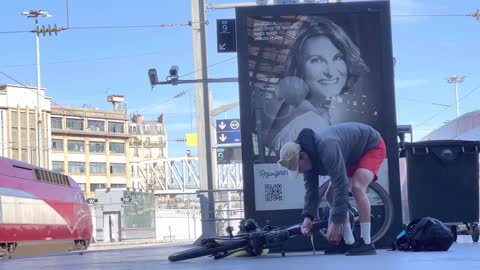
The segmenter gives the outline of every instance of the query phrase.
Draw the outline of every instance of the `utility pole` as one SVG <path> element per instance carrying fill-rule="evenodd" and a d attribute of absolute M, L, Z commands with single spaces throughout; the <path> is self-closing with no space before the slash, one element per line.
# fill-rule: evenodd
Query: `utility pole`
<path fill-rule="evenodd" d="M 22 12 L 21 15 L 31 18 L 35 19 L 35 29 L 30 32 L 35 33 L 36 39 L 36 64 L 37 86 L 37 111 L 38 115 L 37 126 L 38 137 L 37 144 L 37 165 L 41 167 L 47 167 L 50 166 L 43 161 L 44 156 L 43 137 L 44 136 L 43 121 L 42 107 L 40 104 L 41 78 L 40 65 L 40 57 L 39 38 L 40 32 L 44 37 L 47 33 L 51 36 L 52 33 L 56 34 L 61 31 L 66 29 L 62 27 L 57 27 L 56 24 L 52 27 L 49 24 L 46 29 L 45 26 L 39 27 L 38 18 L 41 17 L 47 18 L 52 16 L 46 11 L 39 9 L 33 9 L 26 11 Z"/>
<path fill-rule="evenodd" d="M 208 191 L 203 204 L 207 204 L 206 213 L 202 214 L 202 238 L 209 237 L 216 235 L 215 224 L 213 189 L 212 156 L 209 99 L 207 77 L 208 79 L 207 70 L 206 26 L 205 13 L 205 7 L 204 0 L 191 0 L 193 45 L 194 61 L 195 79 L 202 80 L 202 83 L 195 83 L 197 121 L 197 127 L 200 182 L 200 189 Z"/>
<path fill-rule="evenodd" d="M 455 85 L 456 106 L 456 110 L 457 118 L 458 118 L 460 114 L 459 110 L 459 106 L 458 89 L 458 84 L 463 82 L 465 77 L 466 76 L 453 76 L 448 78 L 447 79 L 448 83 L 454 83 Z"/>
<path fill-rule="evenodd" d="M 40 58 L 39 39 L 39 35 L 40 31 L 39 30 L 38 17 L 41 16 L 47 18 L 51 16 L 49 13 L 43 10 L 29 10 L 21 13 L 21 15 L 36 19 L 35 20 L 35 30 L 32 32 L 35 32 L 36 44 L 36 66 L 37 88 L 37 116 L 38 114 L 37 127 L 38 138 L 37 141 L 37 165 L 44 168 L 43 155 L 43 137 L 42 110 L 40 104 L 41 79 L 40 76 Z"/>

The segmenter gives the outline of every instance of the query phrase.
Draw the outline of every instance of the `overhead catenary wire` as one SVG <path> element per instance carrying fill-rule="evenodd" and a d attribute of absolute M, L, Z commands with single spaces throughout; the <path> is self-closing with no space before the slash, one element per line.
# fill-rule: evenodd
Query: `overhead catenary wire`
<path fill-rule="evenodd" d="M 36 91 L 27 87 L 27 86 L 10 76 L 4 72 L 0 71 L 0 73 L 4 75 L 19 84 L 25 87 L 31 91 L 36 93 Z M 232 57 L 212 64 L 205 67 L 205 69 L 230 61 L 234 59 L 236 59 L 236 57 Z M 176 98 L 179 98 L 174 96 L 174 97 L 168 99 L 164 101 L 159 104 L 157 104 L 152 108 L 156 108 L 166 103 L 167 103 Z M 68 112 L 74 112 L 57 103 L 52 100 L 52 103 L 58 106 L 64 110 Z M 181 75 L 180 77 L 184 77 L 196 73 L 194 72 L 198 72 L 202 69 L 198 69 L 200 70 L 193 71 L 186 74 Z M 184 90 L 185 94 L 191 91 L 193 89 Z M 144 112 L 149 110 L 150 108 L 146 109 L 143 109 L 140 113 Z M 41 97 L 46 98 L 46 97 L 40 94 L 39 94 Z"/>
<path fill-rule="evenodd" d="M 152 110 L 154 110 L 165 104 L 170 102 L 175 99 L 177 99 L 183 96 L 193 90 L 194 89 L 189 89 L 178 92 L 176 95 L 163 101 L 153 106 L 142 109 L 139 113 L 142 114 L 145 112 Z"/>
<path fill-rule="evenodd" d="M 145 28 L 155 28 L 176 27 L 180 27 L 191 26 L 192 22 L 191 22 L 186 23 L 163 24 L 139 25 L 122 25 L 114 26 L 116 25 L 108 26 L 86 26 L 68 27 L 64 29 L 66 30 L 88 30 L 109 29 L 124 29 Z M 11 30 L 9 31 L 0 31 L 0 34 L 7 34 L 28 33 L 33 31 L 31 30 Z"/>
<path fill-rule="evenodd" d="M 140 57 L 145 56 L 160 55 L 165 53 L 163 52 L 157 51 L 159 52 L 150 52 L 131 54 L 115 56 L 109 56 L 94 58 L 85 59 L 73 60 L 67 60 L 43 63 L 42 66 L 47 65 L 62 64 L 75 63 L 90 62 L 103 61 L 119 59 L 123 58 Z M 35 66 L 36 64 L 31 63 L 33 64 L 29 64 L 7 65 L 1 65 L 0 68 L 22 67 L 31 66 Z"/>
<path fill-rule="evenodd" d="M 194 22 L 189 21 L 188 23 L 159 24 L 139 25 L 124 25 L 90 26 L 78 26 L 68 27 L 65 29 L 72 30 L 87 30 L 110 29 L 121 29 L 144 28 L 153 28 L 176 27 L 180 27 L 191 26 Z M 476 12 L 468 14 L 392 14 L 391 17 L 472 17 L 480 19 L 480 12 L 478 9 Z M 0 31 L 0 34 L 8 34 L 27 33 L 32 31 L 30 30 L 11 30 L 9 31 Z M 202 23 L 207 23 L 206 21 Z"/>
<path fill-rule="evenodd" d="M 33 92 L 43 98 L 47 98 L 47 97 L 37 92 L 36 90 L 32 89 L 24 84 L 20 82 L 14 78 L 10 76 L 4 72 L 0 71 L 0 74 L 2 74 L 15 82 L 20 85 Z M 51 101 L 52 103 L 57 106 L 63 109 L 64 111 L 69 112 L 82 119 L 84 117 L 77 115 L 78 113 L 64 107 L 52 100 Z"/>
<path fill-rule="evenodd" d="M 454 107 L 452 106 L 445 108 L 439 112 L 430 117 L 419 124 L 415 125 L 414 128 L 418 128 L 420 126 L 425 124 L 444 112 Z M 479 87 L 474 88 L 461 98 L 458 100 L 460 101 L 462 100 L 474 92 L 480 89 L 480 85 Z"/>

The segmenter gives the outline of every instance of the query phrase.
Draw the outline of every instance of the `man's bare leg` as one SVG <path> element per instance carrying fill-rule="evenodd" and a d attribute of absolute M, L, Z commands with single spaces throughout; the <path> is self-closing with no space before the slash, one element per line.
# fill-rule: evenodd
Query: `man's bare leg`
<path fill-rule="evenodd" d="M 358 209 L 361 229 L 361 236 L 366 244 L 371 244 L 371 235 L 370 231 L 371 227 L 371 220 L 370 213 L 371 215 L 370 203 L 368 199 L 367 192 L 368 185 L 371 183 L 374 177 L 374 173 L 367 169 L 362 168 L 358 168 L 355 173 L 351 178 L 352 192 L 354 196 Z"/>

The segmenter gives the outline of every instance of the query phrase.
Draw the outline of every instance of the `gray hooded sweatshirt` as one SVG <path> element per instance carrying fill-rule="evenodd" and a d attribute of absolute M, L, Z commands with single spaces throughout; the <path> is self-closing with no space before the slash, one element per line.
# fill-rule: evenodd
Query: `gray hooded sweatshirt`
<path fill-rule="evenodd" d="M 317 216 L 316 213 L 318 208 L 319 196 L 318 190 L 319 186 L 319 175 L 326 176 L 327 174 L 330 178 L 334 193 L 334 202 L 331 210 L 332 222 L 337 223 L 342 223 L 346 220 L 348 207 L 349 180 L 347 174 L 346 165 L 355 165 L 367 151 L 375 147 L 380 143 L 381 137 L 378 131 L 367 125 L 361 123 L 348 122 L 333 125 L 327 128 L 317 135 L 310 129 L 303 129 L 298 136 L 296 142 L 300 144 L 302 150 L 308 154 L 312 162 L 312 169 L 304 174 L 304 181 L 306 192 L 304 200 L 304 208 L 302 212 L 303 216 L 313 218 Z"/>

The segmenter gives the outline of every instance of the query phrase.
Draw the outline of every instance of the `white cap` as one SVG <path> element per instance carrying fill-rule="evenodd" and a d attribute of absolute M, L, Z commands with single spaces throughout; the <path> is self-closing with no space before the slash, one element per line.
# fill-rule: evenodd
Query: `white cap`
<path fill-rule="evenodd" d="M 300 145 L 294 142 L 289 142 L 285 144 L 281 147 L 280 154 L 280 158 L 278 162 L 277 163 L 281 166 L 287 168 L 289 171 L 289 176 L 294 179 L 298 178 L 299 173 L 298 169 L 301 149 Z"/>

